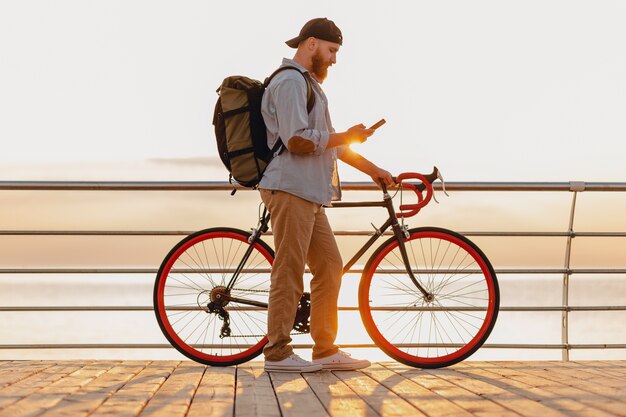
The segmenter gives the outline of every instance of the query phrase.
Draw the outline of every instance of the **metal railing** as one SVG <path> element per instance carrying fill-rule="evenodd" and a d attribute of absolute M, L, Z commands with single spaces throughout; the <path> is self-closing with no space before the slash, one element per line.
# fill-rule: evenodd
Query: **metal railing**
<path fill-rule="evenodd" d="M 567 237 L 563 268 L 495 268 L 496 274 L 500 276 L 514 274 L 562 274 L 562 306 L 531 306 L 501 307 L 499 311 L 520 312 L 562 312 L 562 325 L 561 344 L 485 344 L 483 348 L 561 349 L 563 360 L 569 360 L 569 351 L 573 349 L 625 349 L 626 344 L 569 344 L 569 313 L 581 311 L 626 311 L 626 305 L 569 306 L 570 278 L 573 274 L 626 274 L 626 268 L 571 268 L 571 255 L 572 239 L 576 237 L 626 237 L 626 231 L 604 232 L 575 232 L 574 225 L 577 197 L 580 192 L 626 192 L 626 183 L 602 182 L 452 182 L 445 184 L 448 191 L 464 191 L 567 192 L 572 193 L 568 230 L 563 232 L 469 231 L 460 233 L 467 236 L 508 237 Z M 206 191 L 231 190 L 234 186 L 225 182 L 106 182 L 78 181 L 68 182 L 44 181 L 0 181 L 0 191 Z M 135 231 L 124 230 L 112 231 L 90 230 L 0 230 L 0 236 L 158 236 L 187 235 L 196 231 L 175 231 L 169 230 Z M 156 274 L 158 268 L 0 268 L 0 274 Z M 15 306 L 0 308 L 0 312 L 69 312 L 92 311 L 108 312 L 115 311 L 153 311 L 153 306 Z M 18 349 L 149 348 L 170 348 L 170 344 L 0 344 L 0 349 Z M 342 183 L 343 190 L 369 191 L 377 189 L 373 183 L 363 182 Z M 371 234 L 366 231 L 336 231 L 336 236 L 361 236 Z M 376 347 L 372 344 L 341 344 L 346 348 Z M 357 307 L 343 307 L 339 311 L 357 311 Z M 353 268 L 349 273 L 361 273 L 363 269 Z M 296 348 L 311 347 L 310 345 L 295 345 Z M 435 183 L 434 190 L 441 190 L 441 186 Z"/>

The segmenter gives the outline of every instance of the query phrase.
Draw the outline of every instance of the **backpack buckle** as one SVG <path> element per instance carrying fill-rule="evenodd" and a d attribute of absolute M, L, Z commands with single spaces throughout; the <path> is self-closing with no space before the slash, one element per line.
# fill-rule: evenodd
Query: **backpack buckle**
<path fill-rule="evenodd" d="M 284 146 L 282 145 L 274 152 L 273 157 L 274 158 L 275 158 L 280 155 L 283 151 L 284 150 Z"/>
<path fill-rule="evenodd" d="M 232 173 L 229 173 L 229 182 L 232 186 L 233 184 L 233 189 L 230 194 L 233 197 L 237 190 L 234 184 L 233 183 L 233 178 Z"/>

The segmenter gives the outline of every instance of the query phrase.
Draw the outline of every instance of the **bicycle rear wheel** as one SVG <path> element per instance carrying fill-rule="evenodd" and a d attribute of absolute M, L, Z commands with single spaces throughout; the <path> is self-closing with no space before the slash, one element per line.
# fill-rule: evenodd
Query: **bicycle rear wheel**
<path fill-rule="evenodd" d="M 405 242 L 411 269 L 415 277 L 428 293 L 432 294 L 432 299 L 425 297 L 412 282 L 407 272 L 395 237 L 388 240 L 371 256 L 362 275 L 359 288 L 359 308 L 364 325 L 370 336 L 380 349 L 398 361 L 411 366 L 425 368 L 436 368 L 448 366 L 466 359 L 482 346 L 495 325 L 499 307 L 499 290 L 496 275 L 489 261 L 480 249 L 468 239 L 457 233 L 442 228 L 417 228 L 409 230 L 409 237 Z"/>
<path fill-rule="evenodd" d="M 200 231 L 185 238 L 172 249 L 163 261 L 156 278 L 153 296 L 154 308 L 159 326 L 170 343 L 180 352 L 194 361 L 213 366 L 227 366 L 245 362 L 259 355 L 267 341 L 267 308 L 229 301 L 219 309 L 209 308 L 211 302 L 219 301 L 224 295 L 254 302 L 267 303 L 270 284 L 270 272 L 275 253 L 268 245 L 259 240 L 252 246 L 252 250 L 233 288 L 228 292 L 226 287 L 250 245 L 248 241 L 249 233 L 237 229 L 225 228 L 213 228 Z"/>

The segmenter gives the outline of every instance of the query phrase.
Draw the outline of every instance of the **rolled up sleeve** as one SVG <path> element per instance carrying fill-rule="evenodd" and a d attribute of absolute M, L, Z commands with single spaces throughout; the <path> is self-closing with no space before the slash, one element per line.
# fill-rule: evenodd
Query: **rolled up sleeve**
<path fill-rule="evenodd" d="M 307 109 L 307 90 L 306 81 L 299 75 L 300 79 L 287 78 L 278 83 L 272 90 L 272 94 L 276 108 L 276 116 L 278 123 L 278 132 L 280 137 L 286 145 L 289 151 L 298 154 L 308 154 L 321 155 L 326 148 L 329 140 L 329 132 L 309 128 L 309 115 Z"/>

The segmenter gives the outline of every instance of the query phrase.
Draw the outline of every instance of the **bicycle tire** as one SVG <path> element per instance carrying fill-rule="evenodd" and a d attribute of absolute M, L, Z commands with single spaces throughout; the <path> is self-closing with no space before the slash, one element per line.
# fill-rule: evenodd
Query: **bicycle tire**
<path fill-rule="evenodd" d="M 267 342 L 267 310 L 260 307 L 241 306 L 231 301 L 223 309 L 229 313 L 231 335 L 220 337 L 224 321 L 217 313 L 209 311 L 207 305 L 218 289 L 227 285 L 231 275 L 227 271 L 236 268 L 250 244 L 248 240 L 250 233 L 235 228 L 209 228 L 190 235 L 174 246 L 163 260 L 156 277 L 153 295 L 154 309 L 159 326 L 167 339 L 180 353 L 197 362 L 214 366 L 229 366 L 246 362 L 259 355 Z M 275 252 L 264 242 L 257 239 L 245 266 L 231 291 L 232 295 L 267 303 L 270 281 L 270 272 Z"/>
<path fill-rule="evenodd" d="M 489 336 L 496 322 L 499 308 L 499 288 L 496 275 L 487 257 L 472 241 L 457 233 L 443 228 L 426 227 L 410 229 L 405 243 L 411 268 L 418 281 L 435 298 L 429 302 L 411 281 L 401 257 L 396 238 L 392 237 L 383 243 L 370 257 L 363 272 L 359 286 L 359 308 L 364 325 L 371 338 L 380 349 L 395 360 L 410 366 L 422 368 L 438 368 L 452 365 L 467 358 L 478 350 Z"/>

